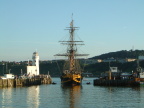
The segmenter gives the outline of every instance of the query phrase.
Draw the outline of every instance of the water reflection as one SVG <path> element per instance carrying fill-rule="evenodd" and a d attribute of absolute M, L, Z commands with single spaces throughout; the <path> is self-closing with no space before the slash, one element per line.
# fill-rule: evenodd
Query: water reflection
<path fill-rule="evenodd" d="M 39 94 L 40 90 L 39 86 L 30 86 L 32 87 L 28 87 L 27 92 L 27 105 L 29 106 L 33 106 L 35 108 L 39 108 L 39 102 L 40 104 L 39 99 Z"/>
<path fill-rule="evenodd" d="M 27 87 L 7 88 L 0 88 L 0 99 L 1 99 L 0 103 L 0 107 L 5 108 L 48 108 L 75 108 L 108 108 L 106 107 L 113 108 L 143 108 L 144 104 L 144 87 L 105 87 L 99 86 L 87 85 L 84 81 L 82 86 L 66 87 L 61 87 L 59 79 L 56 79 L 57 83 L 56 85 L 47 85 L 33 86 Z"/>
<path fill-rule="evenodd" d="M 2 95 L 1 100 L 2 98 L 1 103 L 2 101 L 2 106 L 8 105 L 12 103 L 12 99 L 11 101 L 12 97 L 12 88 L 3 88 L 2 91 Z"/>
<path fill-rule="evenodd" d="M 78 86 L 66 87 L 62 86 L 62 89 L 64 98 L 63 98 L 66 105 L 68 105 L 69 108 L 77 108 L 78 107 L 81 95 L 81 92 L 82 86 Z"/>

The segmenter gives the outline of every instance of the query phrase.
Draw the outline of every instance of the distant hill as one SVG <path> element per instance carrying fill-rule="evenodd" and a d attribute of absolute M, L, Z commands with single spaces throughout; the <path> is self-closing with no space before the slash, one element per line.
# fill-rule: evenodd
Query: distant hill
<path fill-rule="evenodd" d="M 103 59 L 112 58 L 112 57 L 116 59 L 119 58 L 119 59 L 128 58 L 137 58 L 139 56 L 144 56 L 144 50 L 134 50 L 136 51 L 130 50 L 131 51 L 121 50 L 123 51 L 112 52 L 100 55 L 101 56 L 96 56 L 89 59 Z M 56 61 L 58 62 L 46 63 L 40 63 L 40 73 L 43 74 L 48 74 L 48 72 L 53 77 L 58 77 L 60 76 L 63 69 L 63 67 L 64 61 Z M 84 67 L 84 71 L 87 72 L 93 73 L 93 75 L 100 75 L 101 72 L 104 72 L 109 70 L 109 63 L 107 62 L 100 62 L 102 63 L 98 63 L 86 65 Z M 118 62 L 112 62 L 111 61 L 110 66 L 114 67 L 118 67 L 119 70 L 126 72 L 130 72 L 134 71 L 135 73 L 137 66 L 137 62 L 135 61 L 133 62 L 120 63 Z M 21 70 L 23 70 L 23 74 L 26 73 L 27 70 L 26 69 L 27 64 L 21 64 L 7 63 L 7 68 L 12 70 L 10 72 L 16 75 L 20 75 L 21 74 Z M 6 72 L 6 68 L 4 64 L 3 66 L 1 61 L 0 63 L 0 74 L 1 76 Z M 141 61 L 140 64 L 141 67 L 144 68 L 144 61 Z"/>
<path fill-rule="evenodd" d="M 113 58 L 117 59 L 115 58 L 122 58 L 120 59 L 127 58 L 138 58 L 138 56 L 144 56 L 144 50 L 133 50 L 135 51 L 131 50 L 127 51 L 128 50 L 121 50 L 123 51 L 112 52 L 104 54 L 90 58 L 91 59 L 102 59 Z"/>

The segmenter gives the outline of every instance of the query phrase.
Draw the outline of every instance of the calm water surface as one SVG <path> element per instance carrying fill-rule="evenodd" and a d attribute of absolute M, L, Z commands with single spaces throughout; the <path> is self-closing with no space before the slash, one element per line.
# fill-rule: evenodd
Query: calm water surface
<path fill-rule="evenodd" d="M 87 80 L 83 81 L 83 82 L 82 86 L 68 87 L 61 87 L 59 78 L 53 78 L 53 81 L 57 83 L 56 85 L 46 85 L 34 86 L 26 87 L 8 88 L 4 88 L 0 89 L 0 107 L 3 108 L 144 108 L 144 87 L 133 88 L 131 87 L 107 87 L 93 86 L 93 78 L 87 78 Z M 87 86 L 86 82 L 91 82 L 91 84 Z"/>

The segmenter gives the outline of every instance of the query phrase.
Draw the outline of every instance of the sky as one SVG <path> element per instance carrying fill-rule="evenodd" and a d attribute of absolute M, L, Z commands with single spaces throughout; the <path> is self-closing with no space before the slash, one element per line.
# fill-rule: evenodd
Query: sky
<path fill-rule="evenodd" d="M 64 50 L 63 46 L 58 42 L 65 38 L 69 36 L 69 32 L 65 30 L 64 31 L 65 27 L 69 27 L 72 19 L 72 12 L 73 14 L 74 25 L 81 28 L 76 31 L 75 35 L 84 41 L 85 45 L 80 47 L 80 53 L 84 53 L 89 54 L 88 58 L 100 55 L 105 53 L 114 52 L 122 50 L 129 50 L 133 49 L 144 50 L 144 0 L 0 0 L 0 61 L 25 61 L 32 58 L 33 52 L 37 51 L 40 57 L 40 60 L 53 60 L 58 59 L 53 55 L 60 53 Z"/>

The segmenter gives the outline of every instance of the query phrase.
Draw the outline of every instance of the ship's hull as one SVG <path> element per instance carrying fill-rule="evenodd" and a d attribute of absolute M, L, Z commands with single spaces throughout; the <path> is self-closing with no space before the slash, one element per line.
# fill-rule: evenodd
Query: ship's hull
<path fill-rule="evenodd" d="M 82 78 L 81 74 L 65 74 L 61 76 L 61 84 L 66 86 L 70 86 L 81 85 L 82 81 Z"/>

